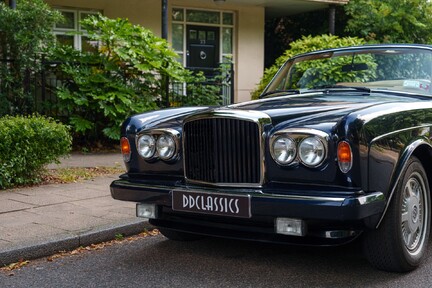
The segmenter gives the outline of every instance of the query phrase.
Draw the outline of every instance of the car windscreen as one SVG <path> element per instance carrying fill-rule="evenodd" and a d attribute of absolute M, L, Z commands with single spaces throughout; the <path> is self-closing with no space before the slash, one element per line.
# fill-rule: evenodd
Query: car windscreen
<path fill-rule="evenodd" d="M 278 72 L 264 92 L 268 94 L 272 92 L 297 90 L 304 91 L 326 88 L 359 87 L 371 89 L 406 92 L 427 95 L 432 95 L 431 81 L 432 77 L 432 54 L 430 50 L 409 48 L 389 48 L 375 49 L 349 50 L 308 54 L 289 60 Z"/>

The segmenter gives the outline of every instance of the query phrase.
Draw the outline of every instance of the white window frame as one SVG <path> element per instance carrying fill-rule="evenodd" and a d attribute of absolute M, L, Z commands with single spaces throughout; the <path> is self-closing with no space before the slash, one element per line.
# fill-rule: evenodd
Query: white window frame
<path fill-rule="evenodd" d="M 60 28 L 54 27 L 53 30 L 54 35 L 62 35 L 73 36 L 73 48 L 79 51 L 83 50 L 82 49 L 82 38 L 87 36 L 86 30 L 82 29 L 80 23 L 82 14 L 91 14 L 96 15 L 103 12 L 99 10 L 90 10 L 75 8 L 54 8 L 60 12 L 64 12 L 73 13 L 74 17 L 74 28 Z M 82 34 L 70 35 L 71 32 L 78 32 Z"/>
<path fill-rule="evenodd" d="M 170 16 L 169 18 L 171 23 L 170 28 L 170 38 L 171 44 L 173 40 L 172 35 L 173 32 L 172 29 L 173 24 L 183 24 L 183 51 L 175 50 L 176 53 L 182 56 L 183 62 L 183 66 L 186 67 L 186 63 L 187 41 L 186 28 L 189 24 L 197 26 L 219 27 L 219 38 L 219 62 L 222 63 L 225 56 L 233 59 L 230 61 L 234 62 L 236 49 L 235 45 L 236 41 L 236 15 L 235 11 L 222 10 L 204 9 L 190 8 L 184 7 L 174 6 L 170 8 Z M 186 18 L 186 10 L 193 10 L 209 12 L 216 12 L 220 13 L 220 23 L 216 24 L 196 22 L 188 22 Z M 231 45 L 232 53 L 223 53 L 223 28 L 232 28 L 232 41 Z M 179 9 L 183 10 L 183 21 L 173 20 L 172 17 L 172 9 Z M 231 25 L 223 24 L 223 13 L 228 13 L 232 14 L 233 20 L 233 24 Z"/>

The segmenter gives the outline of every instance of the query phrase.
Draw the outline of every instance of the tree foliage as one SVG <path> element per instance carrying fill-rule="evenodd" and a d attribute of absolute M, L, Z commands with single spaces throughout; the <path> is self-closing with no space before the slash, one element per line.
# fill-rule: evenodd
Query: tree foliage
<path fill-rule="evenodd" d="M 77 136 L 85 137 L 91 141 L 104 137 L 118 139 L 121 122 L 129 115 L 157 108 L 157 102 L 163 94 L 165 76 L 181 81 L 185 75 L 184 69 L 176 59 L 177 57 L 166 41 L 157 37 L 150 31 L 140 26 L 131 24 L 127 19 L 112 19 L 100 15 L 87 18 L 80 23 L 93 43 L 98 43 L 98 49 L 91 52 L 80 52 L 68 47 L 59 47 L 55 52 L 55 56 L 65 64 L 60 65 L 63 71 L 71 80 L 58 90 L 59 104 L 59 109 L 69 116 L 69 123 L 73 128 Z"/>
<path fill-rule="evenodd" d="M 62 62 L 61 69 L 71 80 L 67 82 L 58 90 L 59 108 L 62 114 L 67 115 L 76 137 L 89 142 L 104 138 L 119 139 L 120 135 L 120 124 L 130 115 L 160 108 L 158 104 L 164 101 L 166 81 L 181 83 L 187 82 L 187 94 L 181 102 L 191 104 L 217 104 L 219 91 L 211 86 L 202 84 L 205 80 L 202 75 L 194 75 L 188 71 L 177 61 L 178 56 L 169 45 L 167 41 L 156 36 L 149 30 L 141 26 L 132 24 L 126 19 L 112 19 L 99 15 L 87 17 L 81 21 L 81 25 L 89 39 L 98 46 L 94 51 L 80 52 L 64 46 L 56 48 L 54 54 L 56 58 Z M 175 95 L 177 100 L 183 95 Z M 197 90 L 201 95 L 196 95 Z"/>
<path fill-rule="evenodd" d="M 382 43 L 430 43 L 432 40 L 432 5 L 429 0 L 358 0 L 351 1 L 345 7 L 345 11 L 350 18 L 347 24 L 346 31 L 352 35 L 356 35 L 365 38 L 369 41 L 374 41 Z"/>
<path fill-rule="evenodd" d="M 307 12 L 299 14 L 277 18 L 272 18 L 266 19 L 265 26 L 265 67 L 269 67 L 274 64 L 274 61 L 290 47 L 290 43 L 301 38 L 306 35 L 316 36 L 329 33 L 329 13 L 328 9 L 322 9 L 322 10 Z M 347 17 L 342 5 L 335 6 L 335 35 L 342 36 L 346 36 L 344 29 L 346 25 Z"/>
<path fill-rule="evenodd" d="M 30 112 L 32 108 L 32 103 L 33 97 L 31 93 L 34 88 L 34 84 L 29 81 L 30 76 L 40 71 L 41 55 L 47 48 L 53 45 L 54 41 L 54 36 L 51 28 L 63 18 L 60 13 L 52 9 L 42 0 L 18 0 L 16 9 L 12 9 L 2 2 L 0 2 L 0 109 L 0 115 L 11 113 L 17 113 Z"/>
<path fill-rule="evenodd" d="M 277 59 L 274 65 L 269 68 L 265 70 L 264 74 L 259 83 L 257 87 L 252 93 L 252 98 L 257 99 L 267 85 L 274 76 L 280 67 L 290 58 L 298 54 L 325 49 L 331 48 L 335 48 L 347 46 L 358 45 L 365 44 L 365 40 L 360 38 L 352 37 L 345 37 L 341 38 L 337 36 L 333 35 L 322 35 L 313 37 L 311 36 L 303 36 L 300 40 L 295 41 L 290 44 L 291 48 L 285 51 L 284 54 Z"/>

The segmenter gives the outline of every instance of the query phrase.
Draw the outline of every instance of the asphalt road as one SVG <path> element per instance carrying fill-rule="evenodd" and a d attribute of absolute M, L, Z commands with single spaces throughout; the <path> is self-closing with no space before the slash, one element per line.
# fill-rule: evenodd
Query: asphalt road
<path fill-rule="evenodd" d="M 432 287 L 432 262 L 430 251 L 426 262 L 419 269 L 407 274 L 396 274 L 383 272 L 373 269 L 362 256 L 357 244 L 336 248 L 304 248 L 217 239 L 206 239 L 194 242 L 175 242 L 167 240 L 159 235 L 130 242 L 125 242 L 99 250 L 72 256 L 65 256 L 50 262 L 45 259 L 37 260 L 18 270 L 14 270 L 12 274 L 0 271 L 0 287 L 210 287 L 387 287 Z"/>

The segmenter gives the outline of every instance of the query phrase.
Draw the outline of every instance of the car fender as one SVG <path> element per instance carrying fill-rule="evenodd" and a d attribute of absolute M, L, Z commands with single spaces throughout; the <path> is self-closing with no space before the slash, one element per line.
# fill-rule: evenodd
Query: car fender
<path fill-rule="evenodd" d="M 432 149 L 432 145 L 423 139 L 417 139 L 405 148 L 400 157 L 396 167 L 395 172 L 391 181 L 389 193 L 387 195 L 387 200 L 385 204 L 384 210 L 375 228 L 378 228 L 383 220 L 390 205 L 393 200 L 393 197 L 396 191 L 396 189 L 406 168 L 408 161 L 418 148 L 425 145 Z"/>

